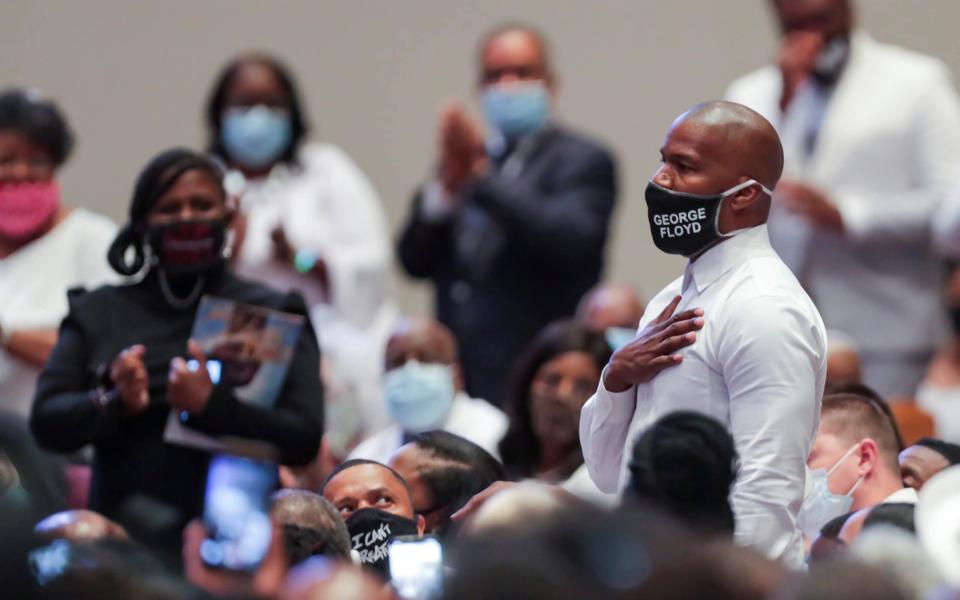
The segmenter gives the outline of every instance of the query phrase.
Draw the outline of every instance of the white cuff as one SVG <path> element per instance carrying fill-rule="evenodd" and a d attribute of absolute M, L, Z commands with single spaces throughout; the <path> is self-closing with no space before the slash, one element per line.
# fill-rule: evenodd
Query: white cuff
<path fill-rule="evenodd" d="M 435 180 L 430 180 L 423 188 L 421 197 L 420 212 L 422 219 L 427 222 L 437 222 L 445 220 L 449 218 L 453 212 L 453 200 L 445 191 L 439 181 Z"/>
<path fill-rule="evenodd" d="M 597 392 L 593 398 L 597 418 L 596 423 L 615 423 L 628 422 L 632 420 L 636 409 L 636 387 L 632 386 L 622 392 L 609 392 L 604 385 L 605 375 L 608 367 L 603 367 Z"/>

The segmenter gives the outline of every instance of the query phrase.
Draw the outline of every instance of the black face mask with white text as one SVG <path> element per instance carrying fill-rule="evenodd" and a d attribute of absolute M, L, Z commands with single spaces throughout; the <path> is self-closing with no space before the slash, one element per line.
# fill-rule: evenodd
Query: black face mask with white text
<path fill-rule="evenodd" d="M 649 182 L 645 192 L 645 198 L 648 209 L 648 218 L 654 243 L 662 252 L 686 256 L 695 255 L 722 238 L 734 234 L 720 234 L 718 226 L 719 214 L 723 199 L 752 185 L 759 185 L 765 193 L 772 195 L 771 191 L 752 178 L 721 193 L 712 195 L 700 195 L 674 191 Z"/>
<path fill-rule="evenodd" d="M 415 521 L 377 509 L 365 508 L 352 513 L 346 520 L 346 525 L 351 538 L 352 549 L 358 552 L 363 567 L 372 571 L 385 580 L 389 578 L 388 546 L 394 537 L 418 534 L 417 525 Z"/>

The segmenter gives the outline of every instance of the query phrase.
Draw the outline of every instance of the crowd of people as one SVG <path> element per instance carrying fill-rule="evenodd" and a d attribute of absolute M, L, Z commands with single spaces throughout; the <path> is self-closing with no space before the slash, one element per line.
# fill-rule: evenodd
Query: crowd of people
<path fill-rule="evenodd" d="M 138 173 L 124 224 L 62 202 L 56 172 L 69 159 L 75 135 L 58 103 L 25 86 L 0 91 L 0 538 L 3 596 L 20 598 L 453 598 L 960 598 L 960 216 L 960 100 L 941 61 L 874 40 L 858 26 L 853 0 L 770 0 L 783 39 L 775 63 L 732 83 L 725 98 L 677 109 L 644 195 L 656 248 L 688 259 L 684 272 L 646 303 L 632 284 L 603 280 L 608 234 L 618 195 L 615 152 L 556 119 L 557 77 L 546 37 L 532 26 L 512 24 L 492 30 L 478 42 L 476 84 L 486 127 L 459 102 L 441 111 L 433 167 L 414 193 L 405 223 L 392 237 L 375 187 L 341 148 L 314 140 L 294 74 L 276 57 L 254 52 L 235 57 L 214 80 L 206 107 L 207 147 L 159 150 Z M 394 257 L 409 276 L 433 283 L 435 318 L 401 315 L 389 284 Z"/>

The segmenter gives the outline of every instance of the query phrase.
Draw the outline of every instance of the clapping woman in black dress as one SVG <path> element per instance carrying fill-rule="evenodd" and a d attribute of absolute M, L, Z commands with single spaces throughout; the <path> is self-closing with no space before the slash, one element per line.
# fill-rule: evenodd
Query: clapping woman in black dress
<path fill-rule="evenodd" d="M 305 324 L 274 409 L 259 408 L 239 401 L 227 384 L 213 384 L 205 369 L 189 369 L 186 361 L 200 353 L 189 339 L 199 299 L 205 294 L 306 316 L 305 304 L 299 293 L 282 294 L 234 276 L 223 255 L 233 210 L 224 191 L 220 166 L 201 155 L 185 150 L 169 150 L 155 157 L 143 170 L 136 184 L 128 221 L 110 249 L 109 262 L 122 276 L 142 275 L 136 283 L 69 293 L 70 313 L 61 325 L 59 340 L 39 379 L 31 420 L 31 428 L 42 447 L 68 453 L 91 443 L 95 451 L 89 507 L 121 522 L 131 500 L 144 497 L 176 509 L 180 524 L 201 514 L 208 457 L 203 451 L 165 443 L 162 435 L 171 408 L 183 413 L 188 425 L 208 434 L 239 436 L 267 442 L 277 449 L 281 463 L 305 464 L 315 457 L 322 430 L 323 396 L 318 372 L 319 350 L 314 332 Z"/>

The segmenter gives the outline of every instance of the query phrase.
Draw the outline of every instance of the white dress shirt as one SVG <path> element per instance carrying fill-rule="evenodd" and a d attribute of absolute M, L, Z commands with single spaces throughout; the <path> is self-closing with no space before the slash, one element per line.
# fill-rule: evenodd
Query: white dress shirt
<path fill-rule="evenodd" d="M 802 536 L 795 522 L 804 495 L 806 460 L 816 433 L 826 373 L 826 332 L 819 313 L 792 273 L 771 248 L 766 226 L 758 226 L 744 231 L 715 246 L 687 266 L 684 276 L 671 283 L 650 302 L 639 326 L 641 330 L 677 295 L 683 294 L 677 312 L 698 307 L 704 310 L 704 325 L 694 344 L 682 350 L 683 362 L 661 372 L 650 381 L 616 394 L 605 390 L 602 379 L 597 393 L 583 406 L 580 433 L 585 461 L 600 490 L 611 492 L 626 486 L 631 448 L 638 436 L 659 418 L 677 410 L 694 410 L 716 418 L 730 430 L 740 456 L 740 468 L 731 501 L 736 518 L 736 541 L 799 569 L 803 563 Z"/>
<path fill-rule="evenodd" d="M 353 420 L 366 433 L 377 431 L 389 422 L 383 406 L 379 385 L 384 347 L 397 312 L 391 288 L 390 269 L 392 259 L 391 240 L 381 202 L 374 188 L 357 166 L 341 149 L 329 144 L 311 143 L 303 146 L 299 153 L 300 168 L 276 167 L 265 179 L 239 182 L 240 207 L 247 220 L 243 243 L 235 264 L 235 271 L 243 277 L 263 282 L 281 291 L 298 290 L 304 295 L 328 367 L 357 394 L 351 401 L 360 408 L 360 420 Z M 326 290 L 314 275 L 300 273 L 275 259 L 271 234 L 279 226 L 293 249 L 310 251 L 327 266 L 330 290 Z"/>
<path fill-rule="evenodd" d="M 464 392 L 458 392 L 453 402 L 447 418 L 439 429 L 458 435 L 476 444 L 499 459 L 498 444 L 505 433 L 509 424 L 506 416 L 502 411 L 485 400 L 472 398 Z M 360 458 L 384 463 L 388 462 L 393 453 L 403 445 L 403 431 L 399 424 L 394 423 L 355 446 L 348 459 Z"/>
<path fill-rule="evenodd" d="M 13 254 L 0 260 L 0 325 L 6 332 L 21 329 L 56 329 L 68 311 L 66 291 L 72 287 L 81 286 L 91 289 L 120 279 L 106 261 L 107 250 L 116 233 L 116 226 L 110 219 L 81 208 L 75 208 L 62 221 L 46 234 L 23 247 Z M 25 418 L 29 416 L 39 370 L 3 349 L 0 349 L 0 410 L 9 410 Z"/>

